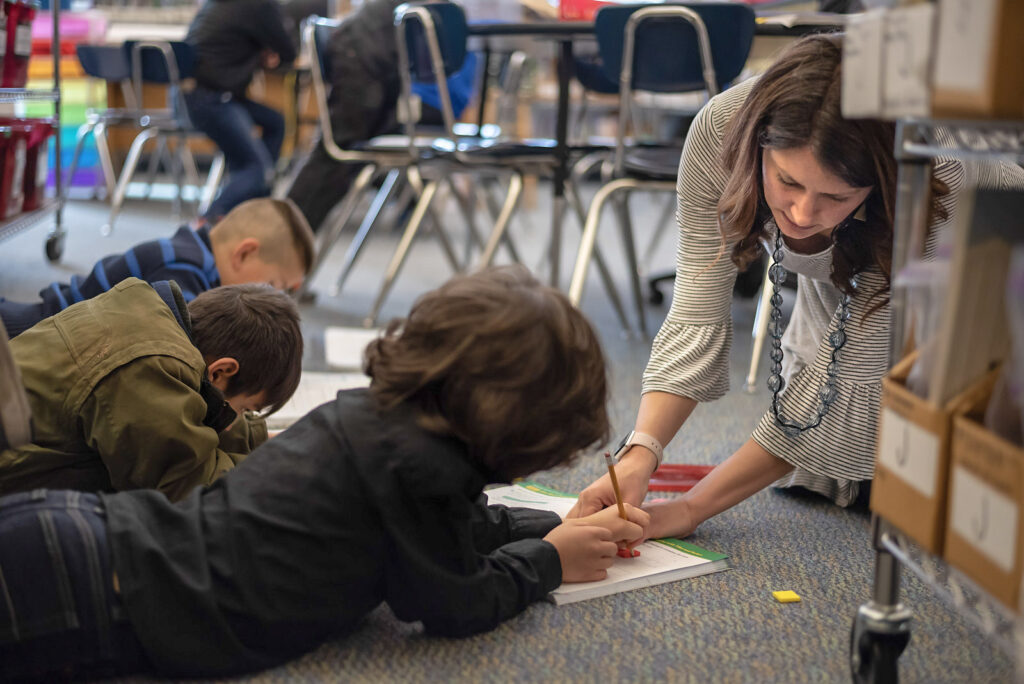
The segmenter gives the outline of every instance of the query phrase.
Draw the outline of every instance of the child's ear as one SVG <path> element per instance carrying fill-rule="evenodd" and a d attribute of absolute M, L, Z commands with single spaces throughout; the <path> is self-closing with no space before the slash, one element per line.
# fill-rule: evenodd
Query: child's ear
<path fill-rule="evenodd" d="M 223 357 L 210 362 L 207 366 L 207 372 L 210 382 L 222 392 L 226 392 L 229 380 L 233 376 L 239 371 L 239 364 L 237 360 L 231 357 Z"/>
<path fill-rule="evenodd" d="M 251 237 L 240 240 L 236 245 L 232 252 L 232 262 L 236 269 L 240 267 L 242 263 L 252 256 L 258 255 L 261 247 L 260 241 L 256 238 Z"/>

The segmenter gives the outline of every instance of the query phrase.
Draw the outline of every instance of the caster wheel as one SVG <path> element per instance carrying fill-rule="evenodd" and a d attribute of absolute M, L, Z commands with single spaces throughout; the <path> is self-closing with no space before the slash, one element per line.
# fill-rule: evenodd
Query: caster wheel
<path fill-rule="evenodd" d="M 58 262 L 62 257 L 64 249 L 64 235 L 55 235 L 47 238 L 45 245 L 45 252 L 47 259 L 51 262 Z"/>
<path fill-rule="evenodd" d="M 857 632 L 856 625 L 851 632 L 851 643 L 850 660 L 852 681 L 856 684 L 898 684 L 898 658 L 909 643 L 910 632 L 888 634 L 868 631 Z"/>

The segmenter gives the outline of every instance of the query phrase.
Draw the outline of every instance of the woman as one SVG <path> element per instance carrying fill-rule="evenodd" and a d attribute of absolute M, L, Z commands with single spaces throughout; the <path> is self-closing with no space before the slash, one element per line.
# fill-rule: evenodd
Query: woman
<path fill-rule="evenodd" d="M 841 36 L 820 34 L 796 42 L 760 78 L 745 82 L 713 98 L 693 122 L 682 156 L 678 184 L 678 216 L 681 232 L 673 305 L 653 345 L 637 420 L 616 468 L 626 502 L 641 503 L 651 474 L 661 459 L 661 451 L 699 403 L 719 399 L 728 389 L 728 355 L 731 342 L 730 294 L 737 271 L 767 251 L 773 258 L 770 406 L 749 440 L 684 497 L 650 507 L 652 536 L 686 536 L 704 521 L 771 484 L 805 487 L 845 507 L 864 497 L 873 474 L 881 379 L 888 367 L 890 269 L 896 176 L 893 124 L 872 120 L 843 120 L 840 111 Z M 954 189 L 964 184 L 964 166 L 952 160 L 938 160 L 933 169 L 932 237 L 947 222 Z M 588 487 L 571 515 L 586 515 L 615 502 L 607 476 Z M 782 334 L 780 287 L 787 270 L 799 274 L 791 322 Z"/>

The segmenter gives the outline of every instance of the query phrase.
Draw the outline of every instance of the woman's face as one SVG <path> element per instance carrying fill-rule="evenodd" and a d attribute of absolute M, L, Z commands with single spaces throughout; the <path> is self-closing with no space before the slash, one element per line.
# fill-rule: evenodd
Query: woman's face
<path fill-rule="evenodd" d="M 832 230 L 863 203 L 871 192 L 871 187 L 857 188 L 849 185 L 820 164 L 808 146 L 789 149 L 764 149 L 762 155 L 762 172 L 764 196 L 776 223 L 788 242 L 797 247 L 817 248 L 825 246 Z"/>

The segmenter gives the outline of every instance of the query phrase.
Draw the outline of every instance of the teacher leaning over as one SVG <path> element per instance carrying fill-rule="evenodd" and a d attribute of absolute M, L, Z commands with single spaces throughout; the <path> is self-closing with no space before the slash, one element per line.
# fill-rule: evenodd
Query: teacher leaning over
<path fill-rule="evenodd" d="M 845 120 L 840 114 L 841 35 L 817 35 L 795 42 L 765 73 L 715 96 L 693 121 L 682 155 L 677 185 L 680 235 L 673 305 L 656 338 L 643 379 L 643 394 L 635 426 L 615 468 L 626 502 L 640 504 L 662 451 L 699 403 L 714 401 L 728 391 L 728 356 L 732 340 L 731 293 L 737 271 L 768 251 L 772 258 L 770 405 L 749 440 L 682 498 L 644 507 L 651 515 L 650 536 L 688 536 L 701 523 L 769 485 L 804 487 L 846 506 L 864 497 L 873 474 L 881 380 L 888 367 L 890 269 L 896 177 L 893 123 L 871 120 Z M 971 182 L 999 186 L 1019 182 L 1020 169 L 997 165 L 971 170 L 956 160 L 939 158 L 933 164 L 929 249 L 953 212 L 954 193 L 971 173 Z M 570 516 L 583 516 L 616 503 L 607 474 L 584 490 Z M 783 334 L 781 285 L 788 271 L 796 272 L 798 284 L 790 322 Z"/>

